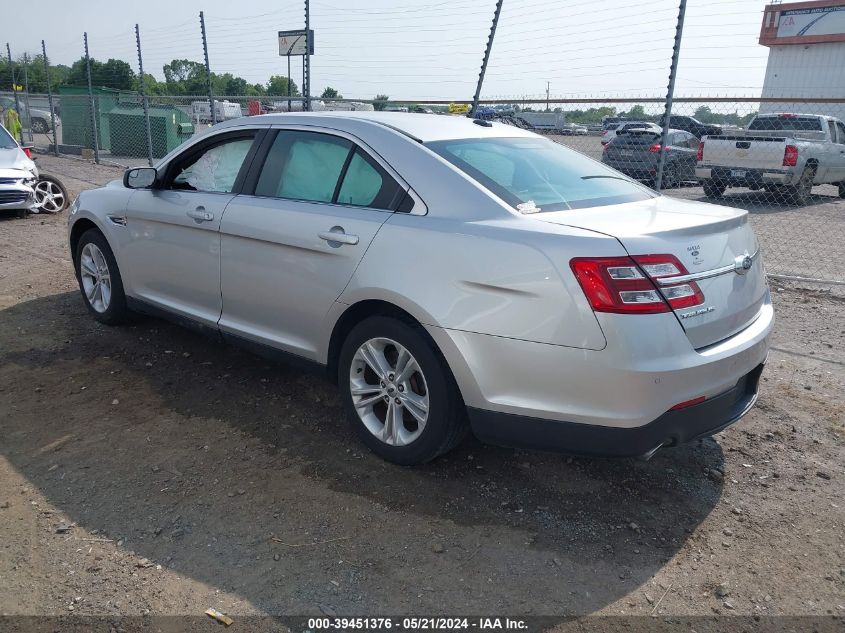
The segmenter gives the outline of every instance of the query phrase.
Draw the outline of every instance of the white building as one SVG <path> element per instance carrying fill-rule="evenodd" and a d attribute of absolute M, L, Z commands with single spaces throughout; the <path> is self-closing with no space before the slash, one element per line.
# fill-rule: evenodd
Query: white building
<path fill-rule="evenodd" d="M 770 48 L 762 93 L 762 97 L 824 98 L 832 101 L 813 101 L 762 103 L 760 112 L 792 112 L 826 114 L 845 119 L 845 0 L 814 0 L 801 2 L 771 4 L 765 8 L 759 43 Z"/>

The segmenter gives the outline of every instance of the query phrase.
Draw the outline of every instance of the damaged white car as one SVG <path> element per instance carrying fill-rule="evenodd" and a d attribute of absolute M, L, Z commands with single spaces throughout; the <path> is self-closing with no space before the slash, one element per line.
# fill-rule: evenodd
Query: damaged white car
<path fill-rule="evenodd" d="M 16 211 L 20 216 L 24 216 L 27 212 L 38 213 L 38 205 L 34 188 L 39 176 L 35 163 L 27 153 L 22 149 L 11 135 L 4 127 L 0 126 L 0 211 Z"/>

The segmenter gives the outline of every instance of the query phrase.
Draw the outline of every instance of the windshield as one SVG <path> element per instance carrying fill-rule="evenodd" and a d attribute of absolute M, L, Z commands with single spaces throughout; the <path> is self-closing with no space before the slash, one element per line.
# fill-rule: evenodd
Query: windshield
<path fill-rule="evenodd" d="M 5 149 L 12 149 L 17 147 L 17 143 L 15 141 L 12 137 L 4 127 L 0 126 L 0 148 Z"/>
<path fill-rule="evenodd" d="M 429 148 L 464 172 L 510 205 L 525 212 L 552 211 L 593 207 L 648 199 L 658 195 L 619 173 L 575 151 L 544 138 L 486 138 L 439 141 L 425 144 Z"/>
<path fill-rule="evenodd" d="M 773 116 L 771 117 L 758 117 L 753 120 L 749 126 L 749 130 L 790 131 L 822 131 L 821 122 L 820 118 L 814 117 L 784 116 Z"/>

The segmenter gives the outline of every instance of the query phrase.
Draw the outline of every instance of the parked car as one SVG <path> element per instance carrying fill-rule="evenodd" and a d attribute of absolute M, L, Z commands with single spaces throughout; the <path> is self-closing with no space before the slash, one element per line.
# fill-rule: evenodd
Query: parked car
<path fill-rule="evenodd" d="M 52 120 L 49 111 L 33 108 L 28 108 L 24 100 L 20 97 L 18 101 L 19 112 L 21 123 L 24 128 L 30 128 L 33 133 L 46 133 L 52 130 Z M 13 97 L 5 96 L 0 96 L 0 111 L 4 111 L 10 107 L 15 107 L 15 101 Z M 56 114 L 55 119 L 57 126 L 61 124 L 60 118 Z"/>
<path fill-rule="evenodd" d="M 33 188 L 39 177 L 38 169 L 27 150 L 22 149 L 18 143 L 4 127 L 0 124 L 0 212 L 12 211 L 23 217 L 29 212 L 38 209 Z"/>
<path fill-rule="evenodd" d="M 313 363 L 338 383 L 349 419 L 363 442 L 384 459 L 403 464 L 423 463 L 452 448 L 470 429 L 485 442 L 598 455 L 649 455 L 658 449 L 715 433 L 743 416 L 753 406 L 774 320 L 759 249 L 746 211 L 665 197 L 574 150 L 514 126 L 459 117 L 362 112 L 267 115 L 223 123 L 165 156 L 156 166 L 130 169 L 121 181 L 81 193 L 71 208 L 68 240 L 83 300 L 94 319 L 109 325 L 122 323 L 132 311 L 165 316 L 263 353 Z"/>
<path fill-rule="evenodd" d="M 655 181 L 661 148 L 661 132 L 652 130 L 634 129 L 620 132 L 604 147 L 601 162 L 635 179 L 651 183 Z M 668 130 L 666 144 L 663 149 L 665 155 L 663 176 L 661 186 L 664 190 L 673 188 L 685 181 L 695 180 L 696 159 L 699 140 L 689 133 L 679 130 Z"/>
<path fill-rule="evenodd" d="M 706 195 L 712 198 L 721 196 L 728 187 L 742 186 L 787 195 L 799 204 L 805 204 L 809 199 L 813 185 L 821 184 L 838 184 L 840 198 L 845 196 L 845 124 L 837 118 L 821 115 L 782 113 L 757 115 L 749 124 L 747 131 L 706 137 L 699 145 L 696 175 L 701 181 Z"/>
<path fill-rule="evenodd" d="M 560 135 L 573 136 L 578 136 L 587 135 L 588 131 L 587 127 L 582 125 L 571 123 L 566 123 L 561 126 L 558 131 Z"/>
<path fill-rule="evenodd" d="M 625 117 L 610 116 L 606 115 L 602 117 L 601 123 L 604 130 L 614 129 L 621 123 L 629 121 L 630 120 Z"/>
<path fill-rule="evenodd" d="M 648 130 L 657 133 L 661 133 L 663 128 L 651 122 L 637 121 L 621 122 L 615 126 L 605 130 L 601 138 L 601 144 L 605 145 L 611 141 L 620 131 L 641 130 Z"/>
<path fill-rule="evenodd" d="M 696 138 L 700 139 L 708 135 L 717 135 L 723 132 L 722 126 L 715 124 L 706 124 L 690 116 L 678 115 L 670 115 L 670 127 L 676 129 L 682 130 L 693 134 Z M 661 127 L 666 117 L 661 117 L 659 121 Z"/>

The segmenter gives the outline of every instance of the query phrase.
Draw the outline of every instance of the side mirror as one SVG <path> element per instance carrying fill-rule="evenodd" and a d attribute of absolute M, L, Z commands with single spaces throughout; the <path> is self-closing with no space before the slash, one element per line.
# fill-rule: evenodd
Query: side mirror
<path fill-rule="evenodd" d="M 124 186 L 131 189 L 146 189 L 150 188 L 155 184 L 157 177 L 157 172 L 155 168 L 149 167 L 140 167 L 127 170 L 124 174 L 123 181 Z"/>

